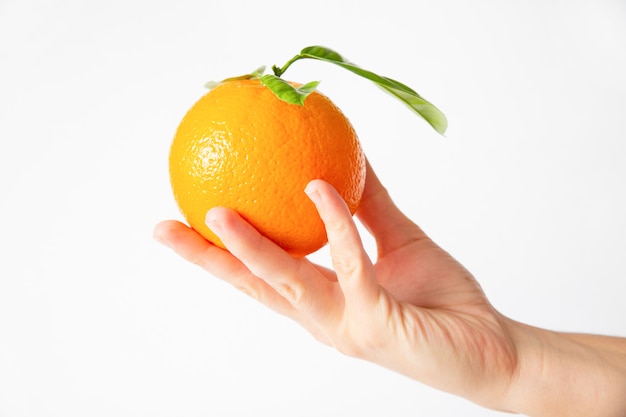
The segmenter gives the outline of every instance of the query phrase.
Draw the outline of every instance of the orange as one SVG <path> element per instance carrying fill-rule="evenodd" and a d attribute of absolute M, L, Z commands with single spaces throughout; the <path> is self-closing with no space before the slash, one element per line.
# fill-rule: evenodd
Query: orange
<path fill-rule="evenodd" d="M 303 105 L 289 104 L 279 99 L 256 79 L 225 81 L 200 98 L 189 110 L 180 123 L 171 146 L 169 161 L 171 185 L 177 204 L 190 226 L 215 245 L 225 248 L 220 240 L 205 224 L 206 213 L 212 207 L 221 206 L 233 209 L 265 236 L 293 255 L 300 257 L 311 253 L 322 247 L 327 241 L 324 226 L 313 204 L 304 193 L 305 186 L 313 179 L 323 179 L 335 187 L 354 215 L 363 191 L 365 179 L 365 158 L 355 130 L 349 121 L 327 97 L 316 91 L 309 95 Z"/>

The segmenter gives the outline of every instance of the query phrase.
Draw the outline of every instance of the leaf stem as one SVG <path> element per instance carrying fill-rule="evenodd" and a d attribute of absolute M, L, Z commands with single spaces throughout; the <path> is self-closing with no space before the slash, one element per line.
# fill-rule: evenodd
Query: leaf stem
<path fill-rule="evenodd" d="M 299 54 L 297 55 L 296 55 L 288 61 L 280 68 L 275 65 L 272 68 L 272 69 L 274 73 L 277 77 L 281 77 L 281 76 L 291 65 L 292 64 L 298 60 L 304 58 L 304 56 L 300 54 Z"/>

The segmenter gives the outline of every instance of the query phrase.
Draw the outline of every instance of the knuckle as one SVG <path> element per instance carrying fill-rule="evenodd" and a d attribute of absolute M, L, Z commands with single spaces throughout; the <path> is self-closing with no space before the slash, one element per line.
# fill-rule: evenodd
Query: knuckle
<path fill-rule="evenodd" d="M 240 283 L 234 285 L 237 290 L 258 301 L 262 301 L 262 297 L 260 289 L 256 286 L 248 285 Z"/>
<path fill-rule="evenodd" d="M 293 282 L 278 282 L 271 285 L 277 293 L 284 298 L 294 306 L 298 305 L 302 305 L 305 298 L 305 290 L 303 286 L 299 283 Z"/>
<path fill-rule="evenodd" d="M 336 272 L 340 274 L 345 275 L 351 276 L 360 273 L 362 269 L 358 257 L 346 252 L 342 251 L 335 250 L 332 254 L 332 258 L 333 266 Z"/>
<path fill-rule="evenodd" d="M 337 220 L 326 220 L 325 223 L 325 230 L 326 228 L 328 234 L 337 235 L 341 236 L 347 232 L 348 228 L 347 224 L 343 221 Z"/>

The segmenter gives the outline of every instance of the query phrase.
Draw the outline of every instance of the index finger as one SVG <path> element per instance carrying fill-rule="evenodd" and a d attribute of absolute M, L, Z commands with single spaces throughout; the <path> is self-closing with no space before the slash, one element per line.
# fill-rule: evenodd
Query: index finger
<path fill-rule="evenodd" d="M 315 321 L 323 320 L 336 309 L 335 290 L 336 285 L 329 280 L 306 259 L 293 257 L 273 242 L 261 234 L 234 211 L 220 207 L 210 210 L 207 216 L 207 224 L 220 238 L 230 253 L 246 266 L 251 272 L 269 285 L 301 314 Z"/>

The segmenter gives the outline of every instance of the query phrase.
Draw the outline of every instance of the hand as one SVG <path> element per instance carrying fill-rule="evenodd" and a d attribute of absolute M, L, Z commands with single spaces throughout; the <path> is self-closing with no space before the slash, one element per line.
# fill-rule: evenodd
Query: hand
<path fill-rule="evenodd" d="M 369 165 L 366 184 L 357 216 L 377 241 L 378 261 L 373 265 L 364 249 L 355 224 L 343 200 L 329 184 L 319 180 L 312 181 L 305 190 L 315 205 L 326 227 L 334 271 L 314 264 L 305 258 L 294 258 L 260 234 L 232 210 L 216 208 L 207 213 L 207 224 L 221 239 L 229 251 L 220 249 L 180 222 L 166 220 L 155 227 L 155 238 L 171 247 L 180 255 L 280 313 L 297 321 L 318 339 L 346 354 L 376 363 L 442 390 L 461 396 L 487 407 L 539 416 L 601 416 L 626 415 L 626 339 L 601 336 L 564 334 L 531 327 L 508 319 L 494 309 L 471 274 L 398 210 Z"/>
<path fill-rule="evenodd" d="M 428 238 L 425 233 L 398 210 L 369 166 L 363 200 L 356 215 L 377 240 L 378 262 L 373 265 L 364 250 L 354 222 L 342 199 L 329 184 L 319 180 L 311 181 L 306 190 L 326 225 L 334 272 L 303 259 L 294 258 L 262 236 L 233 211 L 222 208 L 212 209 L 207 216 L 207 224 L 222 240 L 229 251 L 221 250 L 181 223 L 170 221 L 160 224 L 155 233 L 183 257 L 231 283 L 237 288 L 279 312 L 296 320 L 321 341 L 347 354 L 377 363 L 441 389 L 487 404 L 502 396 L 516 367 L 516 352 L 506 330 L 505 321 L 490 305 L 479 286 L 469 272 Z"/>

